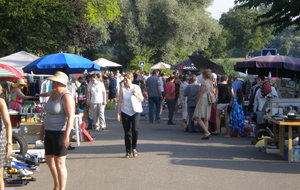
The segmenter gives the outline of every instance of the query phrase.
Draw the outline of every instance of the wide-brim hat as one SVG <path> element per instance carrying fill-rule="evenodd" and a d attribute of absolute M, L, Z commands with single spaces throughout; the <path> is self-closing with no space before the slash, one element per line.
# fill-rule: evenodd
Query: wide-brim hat
<path fill-rule="evenodd" d="M 48 80 L 49 80 L 53 81 L 58 82 L 66 86 L 67 86 L 67 84 L 69 80 L 68 76 L 63 72 L 59 71 L 57 71 L 54 75 L 48 78 Z"/>
<path fill-rule="evenodd" d="M 16 83 L 11 86 L 16 87 L 20 87 L 18 86 L 22 85 L 26 86 L 28 84 L 23 80 L 25 79 L 18 79 Z"/>

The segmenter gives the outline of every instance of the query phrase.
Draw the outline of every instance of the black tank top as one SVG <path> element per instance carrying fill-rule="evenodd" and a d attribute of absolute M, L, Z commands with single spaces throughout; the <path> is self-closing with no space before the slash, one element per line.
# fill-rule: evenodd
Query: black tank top
<path fill-rule="evenodd" d="M 231 94 L 230 89 L 231 89 L 230 85 L 226 84 L 218 84 L 218 104 L 225 104 L 230 103 L 231 98 Z"/>

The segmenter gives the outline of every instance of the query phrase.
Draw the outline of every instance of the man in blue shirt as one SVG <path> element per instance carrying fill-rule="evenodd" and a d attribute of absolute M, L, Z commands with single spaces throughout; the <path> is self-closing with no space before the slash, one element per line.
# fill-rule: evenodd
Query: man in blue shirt
<path fill-rule="evenodd" d="M 148 94 L 149 114 L 149 121 L 150 123 L 154 123 L 154 114 L 155 116 L 155 120 L 156 122 L 160 122 L 160 111 L 162 95 L 161 90 L 162 84 L 161 84 L 158 76 L 159 72 L 158 70 L 154 70 L 152 73 L 152 77 L 151 75 L 146 81 L 146 85 Z"/>

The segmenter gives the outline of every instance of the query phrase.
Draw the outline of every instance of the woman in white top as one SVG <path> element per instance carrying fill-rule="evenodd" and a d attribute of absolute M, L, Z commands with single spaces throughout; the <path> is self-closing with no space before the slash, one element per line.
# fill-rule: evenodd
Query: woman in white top
<path fill-rule="evenodd" d="M 88 100 L 90 107 L 89 107 L 93 122 L 93 125 L 96 130 L 105 129 L 106 127 L 105 116 L 104 114 L 107 101 L 106 90 L 104 84 L 95 73 L 91 77 L 91 85 L 88 86 Z"/>
<path fill-rule="evenodd" d="M 143 95 L 142 95 L 140 87 L 138 85 L 132 84 L 132 82 L 134 78 L 132 73 L 128 73 L 124 75 L 124 81 L 122 85 L 120 86 L 119 95 L 117 106 L 117 120 L 120 121 L 122 120 L 122 124 L 124 129 L 124 133 L 126 153 L 125 158 L 129 158 L 132 152 L 133 156 L 133 157 L 137 157 L 137 150 L 136 150 L 138 134 L 138 125 L 140 117 L 140 113 L 139 113 L 135 111 L 135 107 L 141 107 L 141 103 L 143 100 Z M 132 98 L 136 98 L 135 97 L 138 99 L 138 102 L 132 103 Z"/>

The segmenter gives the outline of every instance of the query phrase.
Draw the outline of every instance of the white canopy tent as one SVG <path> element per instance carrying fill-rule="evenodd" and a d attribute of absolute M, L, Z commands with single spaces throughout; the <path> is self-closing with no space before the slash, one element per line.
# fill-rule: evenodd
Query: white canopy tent
<path fill-rule="evenodd" d="M 163 62 L 158 62 L 158 63 L 150 67 L 150 69 L 170 69 L 171 67 L 172 66 Z"/>
<path fill-rule="evenodd" d="M 116 63 L 111 61 L 104 58 L 100 58 L 94 61 L 94 62 L 100 66 L 101 67 L 122 67 L 122 65 Z"/>
<path fill-rule="evenodd" d="M 1 58 L 0 57 L 0 62 L 1 64 L 5 64 L 15 68 L 16 69 L 23 75 L 25 75 L 22 69 L 24 67 L 30 63 L 34 61 L 39 58 L 39 57 L 29 53 L 25 51 L 21 51 Z"/>

